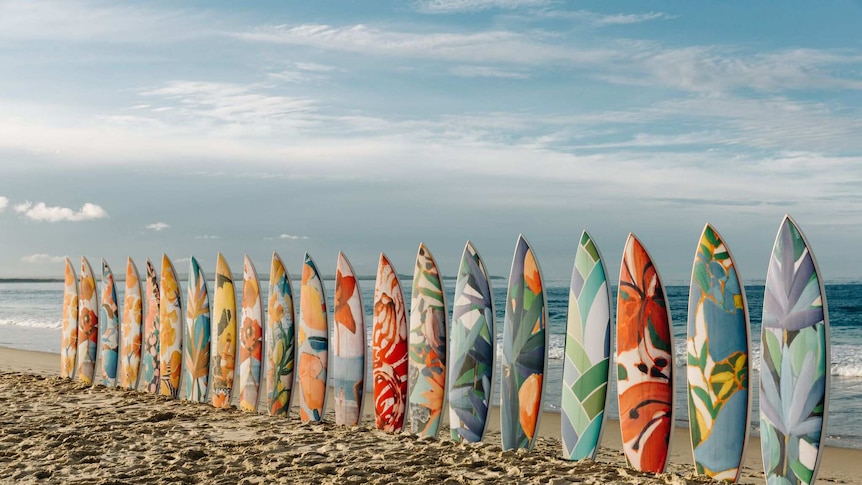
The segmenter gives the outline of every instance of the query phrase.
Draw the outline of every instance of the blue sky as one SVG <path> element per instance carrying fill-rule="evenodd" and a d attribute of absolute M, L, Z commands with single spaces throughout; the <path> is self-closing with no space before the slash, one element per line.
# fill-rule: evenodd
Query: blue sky
<path fill-rule="evenodd" d="M 379 251 L 386 251 L 401 273 L 410 273 L 419 241 L 427 243 L 446 274 L 454 274 L 465 240 L 474 240 L 493 274 L 507 275 L 517 234 L 523 232 L 533 244 L 547 278 L 568 279 L 579 233 L 588 228 L 601 246 L 611 273 L 616 272 L 627 232 L 639 235 L 669 282 L 687 281 L 696 242 L 705 222 L 712 222 L 731 246 L 746 280 L 763 279 L 776 230 L 785 211 L 794 216 L 808 235 L 827 279 L 861 277 L 856 241 L 862 240 L 862 9 L 859 2 L 697 2 L 567 2 L 547 0 L 434 0 L 406 2 L 133 2 L 0 0 L 0 276 L 61 276 L 62 256 L 106 258 L 119 273 L 128 254 L 139 262 L 167 252 L 181 269 L 193 253 L 211 272 L 217 251 L 223 251 L 237 271 L 246 252 L 265 273 L 271 251 L 277 250 L 295 274 L 308 250 L 327 274 L 334 272 L 337 251 L 344 250 L 360 273 L 373 274 Z"/>

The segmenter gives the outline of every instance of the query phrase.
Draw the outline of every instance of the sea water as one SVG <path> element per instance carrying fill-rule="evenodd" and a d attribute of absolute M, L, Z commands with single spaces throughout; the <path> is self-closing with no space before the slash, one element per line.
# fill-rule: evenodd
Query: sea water
<path fill-rule="evenodd" d="M 826 289 L 831 331 L 832 364 L 827 436 L 827 444 L 862 449 L 862 284 L 827 284 Z M 63 282 L 45 283 L 0 283 L 0 346 L 59 353 L 63 294 Z M 550 338 L 548 372 L 543 401 L 546 410 L 559 412 L 568 299 L 568 281 L 546 281 Z M 685 372 L 685 341 L 689 286 L 669 285 L 666 289 L 674 327 L 675 343 L 676 422 L 679 427 L 687 427 L 687 406 Z M 753 399 L 752 412 L 752 429 L 756 433 L 758 426 L 758 375 L 760 359 L 760 323 L 762 312 L 763 285 L 745 286 L 750 315 L 752 348 L 751 363 L 754 368 L 750 381 Z M 506 293 L 505 280 L 494 279 L 492 283 L 496 314 L 497 336 L 497 362 L 501 362 L 502 334 Z M 365 279 L 360 281 L 370 343 L 374 281 Z M 618 417 L 614 379 L 612 375 L 608 416 L 614 419 Z M 454 290 L 454 280 L 448 278 L 444 283 L 450 317 Z M 334 281 L 325 281 L 331 320 L 332 316 Z M 410 279 L 402 277 L 407 311 L 410 304 Z M 499 402 L 499 365 L 497 365 L 494 402 Z M 117 284 L 118 297 L 122 306 L 123 284 Z M 242 286 L 237 280 L 238 303 Z M 616 293 L 614 287 L 611 302 L 615 305 Z M 298 296 L 299 286 L 294 283 L 294 292 Z M 261 283 L 262 291 L 266 293 L 267 284 Z M 186 285 L 184 281 L 182 295 L 185 296 Z"/>

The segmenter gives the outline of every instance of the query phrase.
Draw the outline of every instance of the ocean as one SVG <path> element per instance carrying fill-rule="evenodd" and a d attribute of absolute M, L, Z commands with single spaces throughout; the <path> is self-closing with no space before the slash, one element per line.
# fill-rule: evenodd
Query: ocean
<path fill-rule="evenodd" d="M 832 369 L 827 426 L 827 444 L 862 449 L 862 339 L 862 284 L 826 284 L 826 290 L 831 329 Z M 55 282 L 21 283 L 0 283 L 0 346 L 59 353 L 63 283 Z M 568 281 L 546 281 L 549 316 L 550 346 L 547 378 L 543 402 L 546 410 L 559 412 L 568 294 Z M 671 285 L 666 287 L 675 333 L 677 426 L 688 428 L 685 375 L 685 342 L 688 296 L 688 286 Z M 756 434 L 758 426 L 757 388 L 760 353 L 760 325 L 764 285 L 749 285 L 746 290 L 750 313 L 754 372 L 750 381 L 753 390 L 752 431 Z M 498 363 L 502 346 L 501 333 L 504 315 L 506 291 L 504 280 L 494 278 L 493 283 L 498 335 Z M 369 331 L 372 311 L 373 280 L 360 281 Z M 613 382 L 609 402 L 609 418 L 618 418 Z M 450 314 L 455 280 L 448 279 L 444 281 Z M 332 310 L 334 281 L 324 281 L 328 294 L 328 306 Z M 406 301 L 409 309 L 410 279 L 402 277 Z M 122 303 L 123 284 L 118 284 L 118 297 Z M 495 389 L 499 389 L 499 367 Z M 294 291 L 298 292 L 298 284 L 294 281 Z"/>

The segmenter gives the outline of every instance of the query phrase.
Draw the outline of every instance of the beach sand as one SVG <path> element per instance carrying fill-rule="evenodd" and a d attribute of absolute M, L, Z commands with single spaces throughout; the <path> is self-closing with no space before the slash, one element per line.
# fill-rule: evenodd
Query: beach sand
<path fill-rule="evenodd" d="M 560 459 L 560 416 L 552 412 L 542 415 L 539 441 L 534 451 L 500 451 L 499 415 L 492 416 L 489 434 L 481 444 L 457 444 L 445 437 L 438 440 L 422 440 L 408 434 L 387 434 L 374 430 L 368 405 L 360 428 L 346 428 L 327 423 L 317 425 L 301 424 L 295 411 L 290 418 L 276 418 L 233 410 L 217 410 L 208 406 L 130 391 L 90 387 L 57 377 L 59 356 L 55 354 L 0 348 L 0 482 L 135 483 L 217 482 L 222 483 L 464 483 L 487 482 L 516 483 L 658 483 L 662 484 L 719 483 L 694 476 L 687 430 L 676 429 L 673 438 L 671 464 L 664 475 L 641 474 L 624 466 L 618 422 L 608 421 L 597 461 L 570 462 Z M 820 483 L 860 483 L 862 479 L 862 451 L 830 447 L 825 452 L 819 476 Z M 763 483 L 758 441 L 752 437 L 741 483 Z"/>

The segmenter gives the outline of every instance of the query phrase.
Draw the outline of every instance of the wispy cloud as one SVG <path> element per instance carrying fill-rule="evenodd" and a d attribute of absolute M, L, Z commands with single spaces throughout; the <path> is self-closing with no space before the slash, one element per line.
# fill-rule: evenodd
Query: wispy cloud
<path fill-rule="evenodd" d="M 60 256 L 53 256 L 46 253 L 38 253 L 36 254 L 29 255 L 21 258 L 21 261 L 27 263 L 32 264 L 55 263 L 64 262 L 66 257 Z"/>
<path fill-rule="evenodd" d="M 525 73 L 507 70 L 504 70 L 487 66 L 457 66 L 450 69 L 449 72 L 459 77 L 476 78 L 496 78 L 519 79 L 528 79 L 529 75 Z"/>
<path fill-rule="evenodd" d="M 279 235 L 279 239 L 292 240 L 306 240 L 310 238 L 307 236 L 303 236 L 288 234 L 284 233 Z"/>
<path fill-rule="evenodd" d="M 600 26 L 613 25 L 626 25 L 637 24 L 657 20 L 667 20 L 677 18 L 662 12 L 630 13 L 632 14 L 621 13 L 613 14 L 607 14 L 584 10 L 571 11 L 556 9 L 544 9 L 539 14 L 540 17 L 547 18 L 563 18 L 583 21 L 591 24 Z"/>
<path fill-rule="evenodd" d="M 474 12 L 492 9 L 505 9 L 509 10 L 527 7 L 533 7 L 542 6 L 550 4 L 552 0 L 421 0 L 416 3 L 417 10 L 423 13 L 436 14 L 445 14 L 465 12 Z"/>
<path fill-rule="evenodd" d="M 108 214 L 103 208 L 95 204 L 89 203 L 85 203 L 80 210 L 76 211 L 72 209 L 58 206 L 48 206 L 43 202 L 39 202 L 35 204 L 28 202 L 16 204 L 13 208 L 15 212 L 21 214 L 27 218 L 36 221 L 57 222 L 62 221 L 79 222 L 107 218 Z"/>
<path fill-rule="evenodd" d="M 214 240 L 221 239 L 221 236 L 215 235 L 197 235 L 196 234 L 195 239 L 210 240 Z"/>
<path fill-rule="evenodd" d="M 8 198 L 4 196 L 0 196 L 0 212 L 3 212 L 7 208 L 9 203 L 9 199 Z"/>
<path fill-rule="evenodd" d="M 160 232 L 168 229 L 171 227 L 169 224 L 162 222 L 155 222 L 157 223 L 153 223 L 146 225 L 146 228 L 153 231 L 158 232 Z"/>

